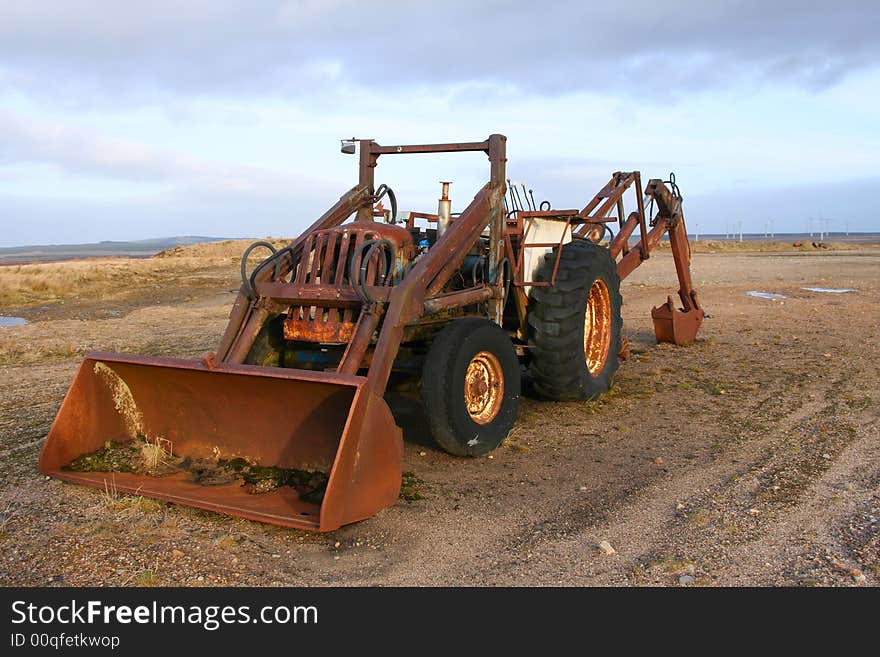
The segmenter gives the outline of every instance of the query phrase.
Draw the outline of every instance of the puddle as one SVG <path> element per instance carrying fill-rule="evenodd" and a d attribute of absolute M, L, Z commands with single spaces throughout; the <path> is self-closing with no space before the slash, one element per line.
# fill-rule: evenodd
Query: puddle
<path fill-rule="evenodd" d="M 20 317 L 4 316 L 0 316 L 0 327 L 8 327 L 19 326 L 24 325 L 28 323 L 26 319 Z"/>
<path fill-rule="evenodd" d="M 746 294 L 750 296 L 766 299 L 786 299 L 785 295 L 780 294 L 776 293 L 763 292 L 759 291 L 747 291 Z"/>
<path fill-rule="evenodd" d="M 832 288 L 810 287 L 803 287 L 802 289 L 807 291 L 825 293 L 838 293 L 857 292 L 857 289 L 847 288 L 838 288 L 840 289 Z"/>

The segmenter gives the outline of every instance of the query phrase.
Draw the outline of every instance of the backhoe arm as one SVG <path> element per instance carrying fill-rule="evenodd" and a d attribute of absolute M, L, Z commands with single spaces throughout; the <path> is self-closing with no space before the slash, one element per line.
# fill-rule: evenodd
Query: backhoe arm
<path fill-rule="evenodd" d="M 693 341 L 705 315 L 690 276 L 690 250 L 682 208 L 682 199 L 677 193 L 673 193 L 661 179 L 651 179 L 645 190 L 646 199 L 653 200 L 658 209 L 657 215 L 650 219 L 651 228 L 632 250 L 628 251 L 618 262 L 617 269 L 620 278 L 624 279 L 642 263 L 660 242 L 664 234 L 668 233 L 679 285 L 678 294 L 683 308 L 678 309 L 671 296 L 663 305 L 651 309 L 657 341 L 684 345 Z M 616 257 L 625 247 L 626 240 L 643 220 L 644 215 L 633 212 L 621 228 L 611 247 L 612 255 Z M 673 189 L 677 189 L 672 181 Z"/>

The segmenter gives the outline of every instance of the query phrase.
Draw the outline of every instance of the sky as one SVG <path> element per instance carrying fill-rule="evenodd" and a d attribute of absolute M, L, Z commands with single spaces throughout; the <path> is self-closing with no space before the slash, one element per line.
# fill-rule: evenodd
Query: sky
<path fill-rule="evenodd" d="M 675 171 L 690 232 L 723 233 L 741 223 L 744 232 L 796 232 L 827 225 L 831 230 L 880 231 L 875 198 L 880 178 L 880 3 L 843 1 L 821 5 L 789 1 L 573 2 L 275 0 L 153 0 L 148 3 L 76 0 L 61 2 L 0 0 L 0 246 L 141 239 L 180 235 L 231 237 L 293 236 L 307 226 L 357 181 L 357 158 L 339 153 L 340 138 L 372 138 L 383 144 L 478 141 L 495 132 L 508 136 L 508 175 L 560 208 L 582 208 L 615 170 L 640 170 L 644 181 Z M 452 180 L 453 211 L 464 208 L 489 175 L 483 154 L 381 157 L 376 179 L 393 187 L 403 210 L 435 211 L 440 180 Z"/>

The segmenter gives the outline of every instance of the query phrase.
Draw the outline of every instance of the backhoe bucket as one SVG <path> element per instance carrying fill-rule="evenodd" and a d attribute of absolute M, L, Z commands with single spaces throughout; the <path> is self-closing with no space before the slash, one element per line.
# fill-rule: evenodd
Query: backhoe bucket
<path fill-rule="evenodd" d="M 696 339 L 696 335 L 701 325 L 705 313 L 700 307 L 685 311 L 677 309 L 671 296 L 666 303 L 652 309 L 652 316 L 657 343 L 666 342 L 681 346 L 690 344 Z"/>
<path fill-rule="evenodd" d="M 39 472 L 74 483 L 149 497 L 294 528 L 327 531 L 368 517 L 396 502 L 401 484 L 402 438 L 385 401 L 370 391 L 365 377 L 324 372 L 225 364 L 210 368 L 197 361 L 92 352 L 84 360 L 53 423 L 40 456 Z M 326 490 L 305 494 L 293 484 L 276 485 L 264 493 L 230 473 L 210 481 L 201 480 L 191 464 L 235 464 L 272 472 L 325 473 Z M 112 467 L 82 467 L 88 456 L 131 441 L 130 446 L 160 446 L 160 455 L 182 466 L 151 475 L 134 467 L 114 472 Z"/>

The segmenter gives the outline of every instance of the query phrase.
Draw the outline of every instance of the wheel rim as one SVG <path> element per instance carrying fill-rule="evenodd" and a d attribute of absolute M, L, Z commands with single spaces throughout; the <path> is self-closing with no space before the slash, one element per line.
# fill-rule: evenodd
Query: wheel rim
<path fill-rule="evenodd" d="M 504 377 L 500 362 L 495 355 L 487 351 L 481 351 L 473 357 L 468 366 L 465 376 L 464 397 L 467 410 L 469 415 L 473 421 L 479 424 L 486 424 L 494 420 L 501 408 L 504 391 Z"/>
<path fill-rule="evenodd" d="M 584 320 L 584 351 L 586 363 L 589 373 L 594 376 L 601 372 L 607 361 L 611 338 L 611 307 L 610 294 L 606 284 L 602 279 L 597 279 L 590 288 Z"/>

